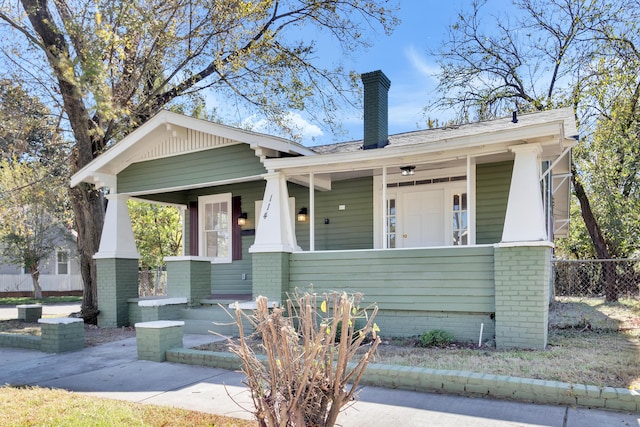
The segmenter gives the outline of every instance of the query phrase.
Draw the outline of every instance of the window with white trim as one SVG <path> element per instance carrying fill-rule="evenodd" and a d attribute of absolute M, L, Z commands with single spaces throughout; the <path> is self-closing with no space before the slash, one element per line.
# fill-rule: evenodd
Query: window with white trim
<path fill-rule="evenodd" d="M 198 204 L 200 256 L 211 258 L 213 262 L 222 263 L 228 263 L 232 261 L 232 214 L 231 193 L 199 197 Z"/>
<path fill-rule="evenodd" d="M 467 210 L 468 212 L 467 203 L 467 193 L 454 193 L 452 196 L 452 243 L 454 246 L 459 245 L 468 245 L 468 229 Z"/>
<path fill-rule="evenodd" d="M 396 202 L 395 197 L 387 200 L 387 228 L 386 226 L 387 234 L 387 248 L 396 248 Z"/>
<path fill-rule="evenodd" d="M 63 251 L 61 250 L 56 252 L 56 274 L 61 275 L 69 275 L 69 255 L 68 251 Z"/>

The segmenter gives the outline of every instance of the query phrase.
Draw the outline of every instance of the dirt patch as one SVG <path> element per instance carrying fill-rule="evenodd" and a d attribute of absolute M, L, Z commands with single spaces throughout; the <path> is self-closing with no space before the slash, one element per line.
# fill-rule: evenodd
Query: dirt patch
<path fill-rule="evenodd" d="M 131 338 L 136 336 L 134 327 L 106 328 L 101 328 L 94 325 L 85 325 L 85 346 L 89 347 L 120 340 Z"/>
<path fill-rule="evenodd" d="M 454 343 L 444 348 L 421 348 L 417 337 L 405 338 L 384 338 L 378 347 L 372 363 L 420 367 L 433 369 L 466 371 L 563 382 L 634 389 L 640 389 L 640 375 L 637 368 L 640 361 L 640 301 L 622 301 L 618 303 L 605 303 L 603 299 L 573 299 L 566 298 L 557 300 L 550 308 L 548 347 L 544 350 L 533 350 L 519 349 L 499 350 L 492 346 L 477 347 L 474 343 Z M 202 350 L 228 352 L 229 342 L 221 341 L 198 347 Z M 250 344 L 256 354 L 262 353 L 261 342 L 255 338 Z"/>
<path fill-rule="evenodd" d="M 135 329 L 132 327 L 110 328 L 101 328 L 91 324 L 85 326 L 85 346 L 90 347 L 106 343 L 120 340 L 135 337 Z M 18 320 L 2 320 L 0 323 L 0 333 L 5 333 L 26 335 L 37 336 L 41 336 L 41 328 L 39 323 L 31 323 Z"/>

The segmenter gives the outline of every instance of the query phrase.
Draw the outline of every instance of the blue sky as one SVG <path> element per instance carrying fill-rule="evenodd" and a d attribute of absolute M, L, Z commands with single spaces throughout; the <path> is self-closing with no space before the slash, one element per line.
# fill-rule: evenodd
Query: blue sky
<path fill-rule="evenodd" d="M 391 36 L 385 36 L 383 32 L 368 34 L 373 46 L 351 58 L 341 58 L 345 67 L 363 73 L 380 69 L 391 79 L 391 87 L 389 93 L 389 134 L 412 131 L 426 128 L 426 120 L 424 108 L 434 97 L 437 81 L 434 76 L 438 70 L 437 58 L 428 56 L 427 48 L 437 48 L 447 36 L 449 25 L 455 22 L 458 12 L 463 9 L 469 9 L 470 0 L 399 0 L 400 9 L 397 15 L 401 21 Z M 302 143 L 308 146 L 350 140 L 361 139 L 363 134 L 362 111 L 343 111 L 342 118 L 342 125 L 347 134 L 335 137 L 308 120 L 303 113 L 294 113 L 295 122 L 302 131 L 303 137 Z M 317 39 L 318 56 L 329 62 L 336 57 L 336 49 L 329 43 L 324 43 L 322 39 Z M 510 0 L 489 0 L 488 4 L 483 8 L 485 13 L 496 13 L 506 12 L 511 4 Z M 270 132 L 262 129 L 261 123 L 252 117 L 245 118 L 254 130 Z M 451 117 L 445 112 L 430 112 L 430 116 L 441 121 Z"/>
<path fill-rule="evenodd" d="M 446 35 L 448 25 L 454 22 L 457 12 L 461 6 L 461 1 L 406 0 L 401 2 L 401 8 L 398 14 L 401 22 L 390 37 L 381 34 L 375 37 L 373 46 L 359 57 L 353 67 L 357 72 L 365 72 L 381 69 L 391 81 L 389 93 L 389 134 L 422 129 L 426 126 L 424 108 L 433 94 L 437 83 L 434 75 L 438 70 L 436 59 L 428 56 L 427 49 L 439 45 Z M 363 129 L 361 112 L 355 112 L 343 125 L 349 132 L 349 139 L 362 139 Z"/>
<path fill-rule="evenodd" d="M 427 48 L 437 48 L 447 36 L 449 25 L 455 22 L 458 12 L 462 9 L 469 9 L 470 0 L 400 0 L 400 8 L 398 15 L 401 21 L 391 36 L 386 36 L 382 33 L 370 35 L 374 46 L 345 63 L 346 67 L 362 73 L 380 69 L 391 79 L 391 87 L 389 93 L 389 134 L 418 130 L 426 127 L 424 108 L 434 97 L 437 83 L 434 75 L 438 70 L 437 59 L 428 55 Z M 344 141 L 362 138 L 363 132 L 362 115 L 361 111 L 347 111 L 343 117 L 343 127 L 348 132 L 346 136 L 341 135 L 339 140 Z M 304 145 L 312 145 L 335 142 L 334 136 L 326 133 L 320 135 L 320 129 L 312 123 L 305 123 L 309 132 L 303 141 Z M 491 0 L 484 6 L 485 13 L 505 12 L 512 3 L 508 0 Z M 450 117 L 444 112 L 435 112 L 430 117 L 445 120 Z"/>

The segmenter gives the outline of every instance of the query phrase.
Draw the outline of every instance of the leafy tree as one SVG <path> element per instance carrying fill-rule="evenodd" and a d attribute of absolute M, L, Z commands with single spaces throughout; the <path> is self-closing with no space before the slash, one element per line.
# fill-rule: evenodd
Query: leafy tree
<path fill-rule="evenodd" d="M 34 298 L 42 299 L 42 292 L 39 281 L 41 263 L 49 257 L 63 243 L 63 239 L 71 239 L 71 235 L 65 225 L 63 218 L 57 215 L 63 202 L 65 190 L 64 177 L 56 177 L 51 175 L 48 168 L 38 162 L 22 161 L 15 159 L 0 159 L 0 248 L 4 258 L 13 264 L 19 265 L 29 271 L 33 282 Z"/>
<path fill-rule="evenodd" d="M 377 27 L 389 33 L 396 23 L 392 7 L 383 0 L 265 0 L 259 1 L 225 0 L 81 0 L 75 1 L 21 0 L 17 2 L 4 2 L 0 8 L 0 21 L 5 24 L 5 69 L 10 70 L 34 93 L 50 98 L 48 102 L 62 113 L 75 142 L 69 161 L 72 173 L 77 172 L 117 140 L 178 99 L 184 99 L 208 88 L 234 106 L 239 104 L 260 113 L 276 126 L 295 133 L 286 120 L 288 111 L 304 109 L 308 114 L 325 115 L 328 125 L 335 124 L 337 106 L 351 100 L 357 79 L 339 65 L 328 70 L 314 65 L 316 54 L 313 40 L 303 38 L 303 30 L 326 32 L 346 55 L 367 46 L 365 32 Z M 80 265 L 85 287 L 82 308 L 84 320 L 94 320 L 97 313 L 96 274 L 92 256 L 97 252 L 104 218 L 104 194 L 87 184 L 82 184 L 69 192 L 79 238 Z"/>
<path fill-rule="evenodd" d="M 170 206 L 155 204 L 139 201 L 129 200 L 128 207 L 132 222 L 132 226 L 137 249 L 141 256 L 140 263 L 141 268 L 146 269 L 163 266 L 165 256 L 179 256 L 182 246 L 182 230 L 180 213 L 177 208 Z"/>
<path fill-rule="evenodd" d="M 439 85 L 443 95 L 430 106 L 436 108 L 453 108 L 458 114 L 458 120 L 482 119 L 505 114 L 512 110 L 537 111 L 566 106 L 574 107 L 581 129 L 581 146 L 575 150 L 572 168 L 572 181 L 584 226 L 598 258 L 605 259 L 629 254 L 631 249 L 637 248 L 637 203 L 635 199 L 638 188 L 637 124 L 640 117 L 637 100 L 640 90 L 640 79 L 637 73 L 639 54 L 638 9 L 636 0 L 515 0 L 513 9 L 500 16 L 488 18 L 482 13 L 484 2 L 473 2 L 470 12 L 462 12 L 450 29 L 449 39 L 435 52 L 441 55 Z M 612 269 L 605 273 L 607 300 L 616 300 L 615 275 Z"/>
<path fill-rule="evenodd" d="M 70 224 L 65 195 L 68 169 L 64 161 L 66 146 L 58 126 L 59 120 L 50 114 L 50 110 L 13 81 L 0 79 L 0 146 L 2 154 L 0 160 L 0 246 L 5 259 L 26 269 L 31 274 L 35 298 L 42 298 L 39 280 L 41 262 L 46 259 L 65 238 L 72 238 L 65 224 Z"/>

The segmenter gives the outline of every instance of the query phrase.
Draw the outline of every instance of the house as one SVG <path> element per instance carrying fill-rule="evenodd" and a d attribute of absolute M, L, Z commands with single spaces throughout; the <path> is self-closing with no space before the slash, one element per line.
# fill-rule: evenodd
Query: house
<path fill-rule="evenodd" d="M 137 255 L 125 201 L 131 197 L 180 206 L 184 217 L 184 255 L 167 259 L 168 295 L 185 297 L 196 306 L 202 298 L 267 296 L 270 301 L 281 302 L 287 292 L 298 289 L 359 291 L 379 306 L 378 323 L 386 335 L 415 335 L 431 329 L 448 329 L 459 339 L 476 341 L 494 337 L 498 347 L 542 348 L 546 347 L 553 239 L 567 234 L 569 221 L 570 153 L 578 138 L 572 110 L 562 109 L 444 128 L 387 136 L 387 95 L 391 83 L 381 71 L 364 74 L 364 140 L 308 148 L 285 139 L 233 128 L 163 111 L 138 128 L 72 177 L 71 186 L 86 182 L 109 189 L 107 213 L 99 251 L 95 256 L 98 272 L 99 325 L 119 326 L 128 323 L 126 301 L 137 296 Z"/>
<path fill-rule="evenodd" d="M 56 250 L 48 257 L 40 263 L 40 270 L 39 283 L 45 296 L 66 295 L 81 295 L 83 288 L 76 243 L 61 232 L 59 238 L 56 239 Z M 13 264 L 8 260 L 0 256 L 0 294 L 7 296 L 33 296 L 33 285 L 30 273 L 21 266 Z"/>

